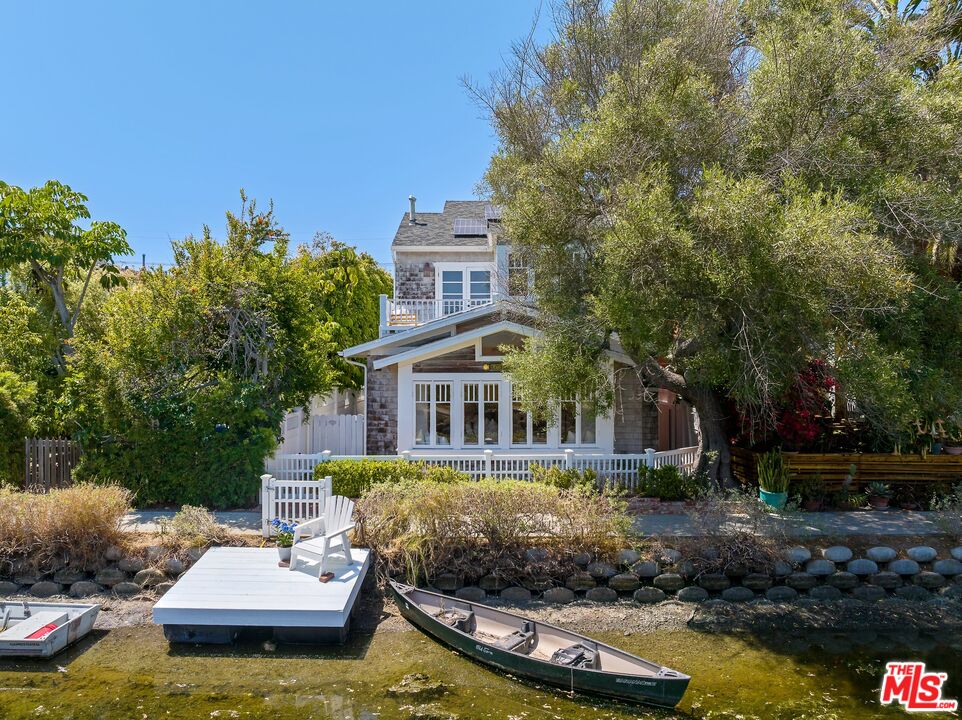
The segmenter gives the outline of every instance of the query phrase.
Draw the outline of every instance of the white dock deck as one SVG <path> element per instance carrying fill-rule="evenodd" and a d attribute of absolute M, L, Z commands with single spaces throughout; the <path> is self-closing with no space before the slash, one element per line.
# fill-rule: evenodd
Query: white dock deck
<path fill-rule="evenodd" d="M 319 583 L 316 570 L 304 562 L 294 571 L 278 566 L 278 554 L 275 548 L 211 548 L 153 607 L 153 621 L 164 626 L 239 628 L 301 628 L 309 630 L 346 629 L 352 609 L 369 566 L 369 550 L 352 548 L 353 566 L 335 565 L 330 569 L 336 575 L 327 583 Z"/>

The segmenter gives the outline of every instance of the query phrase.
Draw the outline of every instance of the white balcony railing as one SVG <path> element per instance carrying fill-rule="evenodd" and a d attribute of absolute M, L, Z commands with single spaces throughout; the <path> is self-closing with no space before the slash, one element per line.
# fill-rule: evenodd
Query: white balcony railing
<path fill-rule="evenodd" d="M 393 331 L 415 327 L 445 317 L 493 303 L 493 298 L 444 300 L 434 299 L 392 299 L 382 295 L 381 302 L 381 327 Z"/>

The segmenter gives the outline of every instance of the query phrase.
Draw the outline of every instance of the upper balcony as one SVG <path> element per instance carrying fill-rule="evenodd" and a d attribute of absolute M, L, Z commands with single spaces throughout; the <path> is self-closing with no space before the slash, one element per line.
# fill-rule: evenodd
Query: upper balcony
<path fill-rule="evenodd" d="M 380 321 L 381 335 L 408 330 L 436 320 L 491 304 L 495 301 L 494 296 L 481 299 L 416 299 L 390 298 L 385 295 L 380 296 Z"/>

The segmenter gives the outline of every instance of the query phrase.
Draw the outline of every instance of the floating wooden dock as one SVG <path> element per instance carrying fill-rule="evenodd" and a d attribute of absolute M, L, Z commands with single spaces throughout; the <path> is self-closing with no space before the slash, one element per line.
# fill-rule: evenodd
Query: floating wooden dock
<path fill-rule="evenodd" d="M 275 548 L 211 548 L 153 607 L 153 622 L 163 625 L 167 639 L 172 642 L 207 643 L 231 643 L 242 631 L 254 629 L 271 630 L 276 639 L 283 642 L 335 643 L 346 640 L 352 611 L 369 566 L 369 549 L 352 548 L 353 565 L 338 564 L 330 568 L 335 577 L 325 584 L 318 581 L 316 568 L 303 561 L 294 572 L 278 565 L 278 554 Z"/>

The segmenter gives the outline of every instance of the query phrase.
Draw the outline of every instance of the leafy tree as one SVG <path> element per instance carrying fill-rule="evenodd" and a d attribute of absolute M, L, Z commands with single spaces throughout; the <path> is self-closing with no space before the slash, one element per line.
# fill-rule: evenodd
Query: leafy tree
<path fill-rule="evenodd" d="M 300 249 L 289 258 L 287 236 L 275 220 L 272 207 L 263 213 L 245 199 L 241 214 L 227 214 L 227 237 L 219 244 L 206 227 L 203 236 L 174 243 L 175 265 L 168 270 L 142 271 L 139 281 L 112 293 L 103 307 L 102 334 L 78 335 L 63 409 L 86 454 L 79 473 L 119 482 L 136 491 L 139 503 L 168 502 L 235 506 L 252 501 L 265 457 L 275 449 L 278 427 L 285 411 L 352 379 L 339 364 L 336 353 L 346 345 L 377 337 L 376 297 L 390 286 L 390 279 L 370 257 L 333 242 Z"/>
<path fill-rule="evenodd" d="M 51 180 L 40 187 L 27 190 L 0 181 L 0 272 L 6 272 L 23 265 L 27 266 L 37 286 L 46 290 L 60 324 L 62 342 L 55 353 L 55 363 L 60 374 L 66 373 L 66 356 L 71 350 L 69 341 L 73 336 L 92 279 L 109 288 L 123 283 L 123 279 L 113 262 L 113 257 L 131 252 L 125 233 L 115 222 L 92 221 L 86 229 L 80 224 L 90 218 L 86 196 L 57 181 Z M 67 288 L 72 282 L 78 286 L 72 297 Z"/>
<path fill-rule="evenodd" d="M 572 0 L 555 6 L 556 33 L 548 44 L 520 43 L 508 68 L 477 95 L 488 108 L 501 143 L 485 175 L 495 200 L 505 204 L 505 232 L 531 256 L 545 335 L 506 361 L 529 406 L 541 412 L 553 398 L 579 391 L 603 407 L 612 404 L 612 382 L 603 350 L 616 346 L 628 353 L 645 384 L 672 389 L 695 406 L 700 424 L 700 461 L 719 482 L 730 482 L 729 443 L 732 404 L 762 427 L 775 424 L 779 400 L 814 358 L 825 359 L 850 395 L 892 423 L 919 409 L 905 371 L 909 356 L 887 326 L 920 318 L 910 310 L 919 294 L 936 292 L 958 261 L 962 223 L 962 69 L 950 58 L 932 73 L 919 73 L 919 62 L 945 39 L 945 24 L 886 18 L 884 32 L 864 32 L 875 9 L 857 2 L 725 2 L 670 0 Z M 942 359 L 952 369 L 942 377 L 958 377 L 958 357 Z M 914 257 L 935 272 L 919 272 Z"/>

